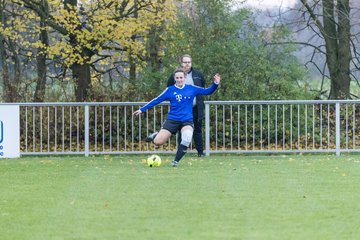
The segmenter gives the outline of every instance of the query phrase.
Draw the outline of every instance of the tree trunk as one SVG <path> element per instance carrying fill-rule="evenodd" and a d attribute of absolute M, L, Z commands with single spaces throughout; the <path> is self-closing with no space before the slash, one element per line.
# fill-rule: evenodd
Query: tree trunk
<path fill-rule="evenodd" d="M 19 80 L 19 67 L 18 62 L 16 62 L 17 58 L 16 56 L 12 56 L 12 58 L 8 53 L 5 44 L 6 40 L 2 34 L 0 34 L 0 58 L 2 68 L 3 90 L 3 100 L 6 102 L 17 102 L 18 100 L 17 96 L 18 96 L 16 88 L 15 80 Z M 6 18 L 4 10 L 5 10 L 5 2 L 4 0 L 0 0 L 0 17 L 2 26 L 6 27 Z M 10 59 L 15 60 L 14 63 L 14 76 L 13 80 L 11 80 L 8 62 L 7 59 Z M 14 47 L 13 42 L 12 44 L 9 40 L 8 44 L 9 48 Z M 13 51 L 13 54 L 15 54 L 15 51 Z"/>
<path fill-rule="evenodd" d="M 338 51 L 339 51 L 338 55 L 339 77 L 339 81 L 341 86 L 339 88 L 339 92 L 332 97 L 334 99 L 347 99 L 351 98 L 350 93 L 350 65 L 352 56 L 351 51 L 350 43 L 351 39 L 350 26 L 350 15 L 349 0 L 337 0 L 338 24 L 338 40 L 339 44 Z"/>
<path fill-rule="evenodd" d="M 88 91 L 90 87 L 91 78 L 90 75 L 90 63 L 86 62 L 81 64 L 79 63 L 75 63 L 71 66 L 72 74 L 74 80 L 76 84 L 75 91 L 76 97 L 76 101 L 78 102 L 82 102 L 87 100 L 88 96 Z M 76 0 L 64 0 L 64 8 L 70 11 L 73 11 L 72 8 L 77 8 L 78 1 Z M 70 44 L 75 47 L 78 43 L 75 36 L 72 34 L 70 34 L 69 39 Z M 81 52 L 78 53 L 81 55 L 86 55 L 86 49 L 83 48 Z M 78 24 L 77 29 L 81 28 L 80 24 L 79 26 Z M 89 58 L 87 59 L 90 59 L 90 55 Z"/>
<path fill-rule="evenodd" d="M 350 40 L 350 30 L 349 7 L 349 0 L 339 0 L 337 3 L 337 8 L 335 8 L 334 0 L 323 0 L 324 33 L 323 34 L 326 45 L 326 61 L 328 66 L 331 82 L 331 86 L 329 98 L 332 99 L 346 99 L 350 98 L 350 63 L 351 59 Z M 335 11 L 337 12 L 338 22 L 336 25 Z"/>
<path fill-rule="evenodd" d="M 156 26 L 153 26 L 150 30 L 149 34 L 148 47 L 148 62 L 151 68 L 152 72 L 159 72 L 161 67 L 159 54 L 160 50 L 161 42 L 160 34 L 161 30 L 161 25 L 160 27 Z"/>
<path fill-rule="evenodd" d="M 2 73 L 4 90 L 3 95 L 5 102 L 18 102 L 19 98 L 17 86 L 18 86 L 20 80 L 19 69 L 19 62 L 15 61 L 14 63 L 13 78 L 11 78 L 8 64 L 6 60 L 9 57 L 5 48 L 4 41 L 3 37 L 0 37 L 1 41 L 0 46 L 1 55 Z M 17 57 L 13 57 L 13 61 L 17 59 Z"/>
<path fill-rule="evenodd" d="M 1 62 L 2 70 L 3 90 L 3 98 L 5 102 L 12 102 L 11 99 L 10 95 L 9 97 L 9 91 L 10 93 L 12 92 L 9 78 L 9 74 L 8 65 L 6 61 L 6 52 L 4 44 L 4 39 L 2 34 L 0 34 L 0 46 Z"/>
<path fill-rule="evenodd" d="M 46 83 L 47 68 L 46 65 L 46 49 L 42 48 L 39 48 L 37 52 L 37 80 L 36 87 L 34 95 L 34 102 L 44 102 Z M 48 46 L 48 34 L 46 30 L 41 30 L 40 37 L 39 37 L 41 42 L 44 46 Z M 43 10 L 48 13 L 48 5 L 46 0 L 43 0 Z M 40 27 L 43 29 L 46 25 L 45 23 L 45 19 L 41 17 L 40 23 Z"/>
<path fill-rule="evenodd" d="M 2 81 L 3 89 L 2 96 L 5 102 L 7 102 L 6 90 L 6 86 L 9 80 L 8 71 L 8 66 L 6 62 L 6 55 L 5 46 L 4 41 L 5 43 L 4 37 L 0 32 L 0 58 L 1 64 L 0 62 L 2 69 L 1 68 L 2 76 Z M 3 25 L 5 24 L 4 7 L 4 1 L 2 0 L 0 0 L 0 12 L 1 24 Z"/>
<path fill-rule="evenodd" d="M 134 83 L 136 80 L 136 73 L 137 69 L 136 68 L 136 64 L 134 60 L 133 61 L 133 57 L 130 56 L 129 59 L 129 67 L 130 65 L 129 72 L 129 78 L 131 83 Z"/>
<path fill-rule="evenodd" d="M 77 83 L 76 90 L 75 88 L 76 100 L 78 102 L 83 102 L 87 100 L 88 96 L 88 91 L 90 87 L 90 65 L 87 63 L 85 63 L 81 65 L 79 64 L 75 64 L 71 67 L 74 79 Z"/>

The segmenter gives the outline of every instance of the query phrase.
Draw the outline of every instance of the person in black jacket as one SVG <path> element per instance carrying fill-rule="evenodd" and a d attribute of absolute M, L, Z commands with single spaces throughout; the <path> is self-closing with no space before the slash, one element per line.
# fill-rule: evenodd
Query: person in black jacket
<path fill-rule="evenodd" d="M 204 107 L 205 109 L 204 100 L 204 95 L 198 95 L 194 100 L 192 109 L 193 113 L 194 130 L 193 135 L 194 143 L 199 157 L 204 156 L 203 147 L 202 124 L 204 117 Z M 205 81 L 204 77 L 202 73 L 192 68 L 192 59 L 190 55 L 186 54 L 181 56 L 180 61 L 181 67 L 185 70 L 187 74 L 185 83 L 188 84 L 198 86 L 204 88 L 205 86 Z M 175 84 L 174 75 L 173 73 L 169 78 L 167 84 L 168 87 Z M 178 142 L 181 142 L 181 134 L 178 134 Z"/>

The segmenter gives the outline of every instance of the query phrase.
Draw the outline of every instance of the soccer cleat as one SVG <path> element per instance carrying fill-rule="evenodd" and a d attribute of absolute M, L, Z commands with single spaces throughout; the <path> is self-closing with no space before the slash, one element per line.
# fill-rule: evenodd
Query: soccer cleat
<path fill-rule="evenodd" d="M 173 162 L 172 160 L 172 167 L 178 167 L 178 163 L 180 163 L 174 160 Z"/>
<path fill-rule="evenodd" d="M 152 142 L 158 133 L 159 132 L 155 132 L 146 137 L 145 141 L 148 142 Z"/>

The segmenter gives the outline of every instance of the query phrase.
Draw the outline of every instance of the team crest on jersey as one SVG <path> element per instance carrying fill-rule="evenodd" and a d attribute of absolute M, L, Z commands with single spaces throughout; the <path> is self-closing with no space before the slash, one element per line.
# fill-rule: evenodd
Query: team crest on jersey
<path fill-rule="evenodd" d="M 175 96 L 176 99 L 179 103 L 182 99 L 182 95 L 179 94 Z"/>

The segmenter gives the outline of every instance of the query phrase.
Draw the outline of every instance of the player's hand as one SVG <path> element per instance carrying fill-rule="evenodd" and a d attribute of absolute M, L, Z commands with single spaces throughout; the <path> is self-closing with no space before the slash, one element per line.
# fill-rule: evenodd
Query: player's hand
<path fill-rule="evenodd" d="M 218 73 L 216 73 L 214 77 L 214 82 L 217 84 L 219 84 L 221 80 L 221 75 Z"/>
<path fill-rule="evenodd" d="M 136 116 L 137 116 L 142 113 L 140 109 L 136 111 L 132 114 Z"/>

